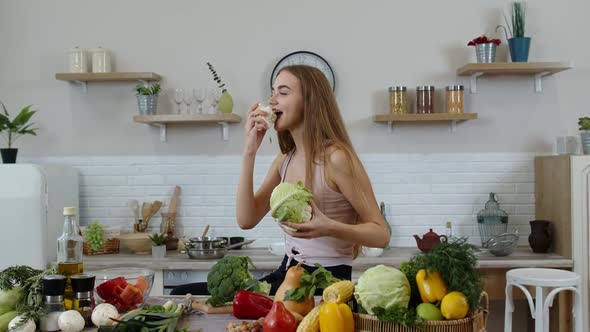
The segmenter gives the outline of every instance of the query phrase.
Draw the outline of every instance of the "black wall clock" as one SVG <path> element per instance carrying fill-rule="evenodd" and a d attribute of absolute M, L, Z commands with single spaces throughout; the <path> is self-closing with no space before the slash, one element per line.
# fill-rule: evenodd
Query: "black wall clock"
<path fill-rule="evenodd" d="M 272 90 L 272 85 L 280 69 L 286 66 L 293 65 L 299 65 L 299 64 L 312 66 L 317 68 L 322 71 L 328 80 L 331 86 L 333 91 L 335 91 L 335 76 L 333 71 L 331 67 L 327 61 L 319 55 L 315 53 L 307 51 L 296 51 L 285 56 L 278 62 L 273 70 L 270 81 L 271 88 Z"/>

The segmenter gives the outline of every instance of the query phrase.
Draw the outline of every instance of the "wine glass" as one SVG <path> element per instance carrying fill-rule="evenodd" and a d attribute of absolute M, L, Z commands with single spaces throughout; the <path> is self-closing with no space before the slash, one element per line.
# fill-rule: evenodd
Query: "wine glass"
<path fill-rule="evenodd" d="M 180 106 L 183 101 L 184 95 L 184 90 L 182 89 L 178 89 L 178 88 L 174 90 L 174 100 L 177 105 L 177 109 L 176 113 L 179 114 L 181 114 L 181 110 Z"/>
<path fill-rule="evenodd" d="M 184 92 L 183 98 L 185 105 L 186 103 L 186 113 L 188 114 L 192 114 L 192 112 L 190 106 L 191 105 L 193 101 L 193 97 L 191 92 L 190 89 L 185 91 Z"/>
<path fill-rule="evenodd" d="M 193 94 L 195 99 L 198 104 L 198 108 L 197 109 L 198 113 L 202 114 L 203 112 L 203 107 L 202 105 L 205 100 L 207 96 L 207 90 L 204 88 L 198 88 L 193 90 Z"/>
<path fill-rule="evenodd" d="M 209 91 L 209 101 L 211 108 L 210 106 L 209 114 L 216 114 L 217 112 L 217 107 L 219 103 L 219 98 L 220 100 L 221 95 L 217 89 L 213 89 Z"/>

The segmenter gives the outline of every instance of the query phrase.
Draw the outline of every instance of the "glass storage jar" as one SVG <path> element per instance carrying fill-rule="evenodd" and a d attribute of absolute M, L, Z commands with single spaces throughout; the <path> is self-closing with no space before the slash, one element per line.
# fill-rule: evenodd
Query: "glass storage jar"
<path fill-rule="evenodd" d="M 434 113 L 434 100 L 435 86 L 418 86 L 416 89 L 416 114 L 427 114 Z"/>
<path fill-rule="evenodd" d="M 485 247 L 489 239 L 493 237 L 507 232 L 508 222 L 508 215 L 505 211 L 501 209 L 495 193 L 491 192 L 489 195 L 489 200 L 485 203 L 485 208 L 479 211 L 477 215 L 477 220 L 482 246 Z"/>
<path fill-rule="evenodd" d="M 404 86 L 397 86 L 393 87 L 389 87 L 389 98 L 390 114 L 403 114 L 407 113 L 407 88 Z"/>
<path fill-rule="evenodd" d="M 447 113 L 452 113 L 456 114 L 460 113 L 464 113 L 464 85 L 451 85 L 446 87 L 446 109 Z"/>

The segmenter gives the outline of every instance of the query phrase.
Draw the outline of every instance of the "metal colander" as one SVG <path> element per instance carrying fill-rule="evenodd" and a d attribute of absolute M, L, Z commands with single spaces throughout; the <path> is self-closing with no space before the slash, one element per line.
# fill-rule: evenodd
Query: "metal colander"
<path fill-rule="evenodd" d="M 495 256 L 506 256 L 512 253 L 518 244 L 519 235 L 518 235 L 517 231 L 514 233 L 504 233 L 490 238 L 486 244 L 487 249 Z"/>

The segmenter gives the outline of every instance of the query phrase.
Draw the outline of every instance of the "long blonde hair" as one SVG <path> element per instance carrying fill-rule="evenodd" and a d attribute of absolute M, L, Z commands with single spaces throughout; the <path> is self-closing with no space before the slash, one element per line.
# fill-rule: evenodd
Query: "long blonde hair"
<path fill-rule="evenodd" d="M 303 130 L 304 136 L 303 140 L 305 155 L 305 168 L 306 174 L 305 183 L 308 188 L 313 188 L 314 170 L 313 164 L 318 163 L 325 165 L 329 165 L 328 148 L 334 148 L 342 151 L 346 155 L 353 182 L 356 187 L 360 187 L 360 182 L 355 169 L 363 167 L 353 147 L 345 127 L 340 111 L 328 80 L 320 70 L 314 67 L 302 65 L 285 66 L 278 72 L 286 71 L 297 77 L 300 83 L 303 100 Z M 278 132 L 279 145 L 282 153 L 286 154 L 295 150 L 295 144 L 289 130 Z M 355 244 L 354 249 L 354 257 L 358 256 L 361 247 Z M 363 204 L 368 204 L 368 199 L 363 196 Z M 324 167 L 327 176 L 329 168 Z"/>

